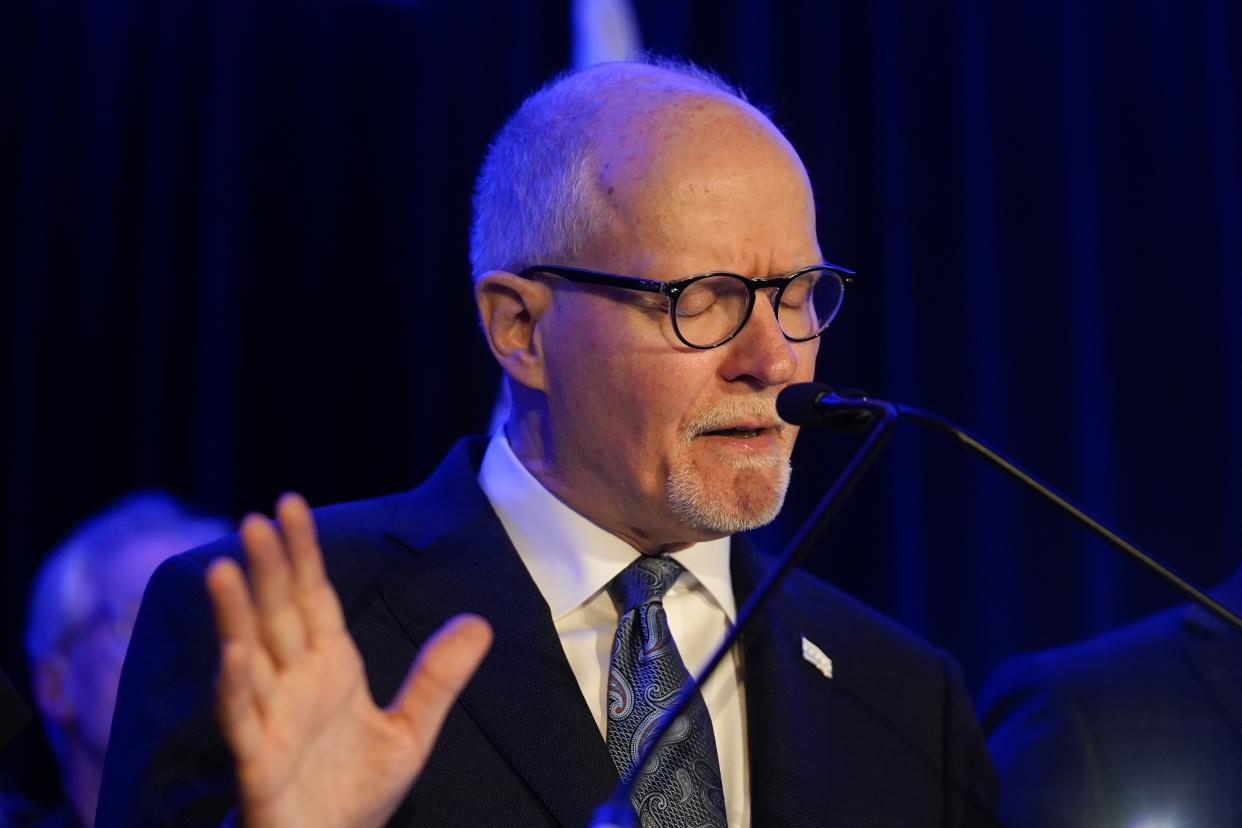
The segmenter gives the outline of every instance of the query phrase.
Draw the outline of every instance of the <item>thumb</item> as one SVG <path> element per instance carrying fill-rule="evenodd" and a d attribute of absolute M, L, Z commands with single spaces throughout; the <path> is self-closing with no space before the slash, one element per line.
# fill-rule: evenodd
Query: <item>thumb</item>
<path fill-rule="evenodd" d="M 479 616 L 466 614 L 453 617 L 424 644 L 397 695 L 387 710 L 390 717 L 402 723 L 423 746 L 425 753 L 429 753 L 450 707 L 475 671 L 490 647 L 492 640 L 492 630 L 486 621 Z"/>

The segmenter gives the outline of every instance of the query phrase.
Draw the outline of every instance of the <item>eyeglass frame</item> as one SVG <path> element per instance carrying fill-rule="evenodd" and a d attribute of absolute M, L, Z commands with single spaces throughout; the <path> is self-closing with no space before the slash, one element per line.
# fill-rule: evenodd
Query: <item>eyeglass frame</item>
<path fill-rule="evenodd" d="M 773 305 L 777 305 L 784 290 L 794 279 L 812 270 L 825 269 L 835 274 L 841 280 L 843 301 L 845 286 L 851 283 L 857 275 L 855 271 L 827 262 L 821 262 L 803 267 L 785 276 L 753 278 L 726 271 L 710 271 L 675 280 L 666 281 L 614 274 L 571 266 L 553 265 L 533 265 L 522 269 L 515 275 L 531 280 L 539 273 L 545 273 L 567 279 L 572 282 L 654 293 L 665 296 L 669 301 L 669 314 L 675 336 L 687 347 L 698 350 L 709 350 L 727 344 L 743 330 L 752 313 L 758 290 L 774 288 Z M 691 284 L 709 277 L 727 276 L 740 280 L 748 289 L 748 300 L 746 310 L 737 326 L 729 336 L 712 345 L 697 345 L 688 341 L 682 334 L 676 320 L 676 309 L 678 298 Z M 790 342 L 806 342 L 821 336 L 834 320 L 830 319 L 819 331 L 808 337 L 790 337 L 781 326 L 781 334 Z"/>

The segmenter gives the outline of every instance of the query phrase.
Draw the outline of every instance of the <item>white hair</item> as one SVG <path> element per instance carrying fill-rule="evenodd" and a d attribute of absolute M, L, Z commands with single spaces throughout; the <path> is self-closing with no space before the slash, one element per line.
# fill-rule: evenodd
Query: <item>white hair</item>
<path fill-rule="evenodd" d="M 670 75 L 749 105 L 745 95 L 713 72 L 688 62 L 646 56 L 639 62 L 604 63 L 559 76 L 528 97 L 500 129 L 483 159 L 474 190 L 470 253 L 473 279 L 495 269 L 516 272 L 535 263 L 570 263 L 606 229 L 611 216 L 595 191 L 594 148 L 601 139 L 596 123 L 603 108 L 625 84 Z"/>
<path fill-rule="evenodd" d="M 142 492 L 127 496 L 79 524 L 45 559 L 36 575 L 30 597 L 25 643 L 29 660 L 35 664 L 62 648 L 69 639 L 94 621 L 102 600 L 97 590 L 97 574 L 108 566 L 132 539 L 155 534 L 174 535 L 192 545 L 208 542 L 229 533 L 231 525 L 223 519 L 198 515 L 172 496 L 161 492 Z"/>

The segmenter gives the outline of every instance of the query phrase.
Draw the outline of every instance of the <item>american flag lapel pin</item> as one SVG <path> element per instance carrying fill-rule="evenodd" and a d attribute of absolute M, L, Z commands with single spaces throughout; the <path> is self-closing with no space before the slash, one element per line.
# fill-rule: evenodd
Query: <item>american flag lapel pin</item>
<path fill-rule="evenodd" d="M 801 639 L 802 654 L 803 658 L 818 670 L 826 678 L 832 679 L 833 675 L 833 664 L 831 659 L 815 644 L 804 636 Z"/>

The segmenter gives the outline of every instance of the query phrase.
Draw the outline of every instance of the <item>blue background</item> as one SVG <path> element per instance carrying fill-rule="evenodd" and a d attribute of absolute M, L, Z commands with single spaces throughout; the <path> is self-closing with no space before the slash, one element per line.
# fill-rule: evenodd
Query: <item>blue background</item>
<path fill-rule="evenodd" d="M 20 642 L 27 584 L 42 554 L 80 518 L 135 487 L 160 486 L 233 518 L 295 488 L 317 505 L 412 487 L 460 435 L 486 428 L 498 373 L 476 330 L 466 255 L 469 189 L 487 139 L 527 93 L 570 63 L 567 3 L 176 0 L 74 2 L 49 0 L 0 8 L 0 193 L 10 217 L 0 224 L 4 396 L 0 667 L 20 681 L 26 676 Z M 816 184 L 824 255 L 861 273 L 820 353 L 819 379 L 937 410 L 967 425 L 1200 584 L 1216 583 L 1236 566 L 1242 496 L 1242 174 L 1239 169 L 1242 12 L 1225 0 L 846 2 L 648 0 L 636 4 L 646 47 L 704 62 L 744 86 L 789 134 Z M 939 437 L 905 426 L 807 566 L 958 655 L 973 689 L 1002 656 L 1086 637 L 1180 600 L 1053 511 Z M 777 548 L 811 507 L 852 446 L 848 437 L 803 434 L 787 511 L 761 538 Z"/>

